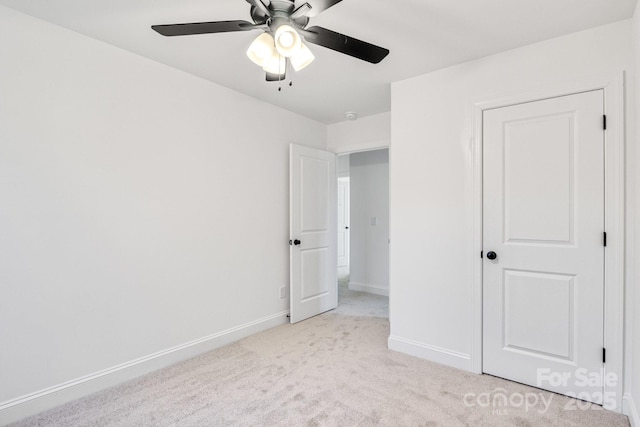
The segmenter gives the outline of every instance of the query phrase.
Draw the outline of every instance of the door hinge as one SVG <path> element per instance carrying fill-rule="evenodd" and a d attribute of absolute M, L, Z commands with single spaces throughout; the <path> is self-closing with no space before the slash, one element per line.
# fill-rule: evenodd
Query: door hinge
<path fill-rule="evenodd" d="M 603 232 L 603 246 L 606 247 L 607 245 L 607 233 L 605 232 Z"/>
<path fill-rule="evenodd" d="M 605 115 L 603 115 L 603 129 L 606 130 L 607 128 L 607 116 Z"/>
<path fill-rule="evenodd" d="M 606 363 L 606 348 L 603 348 L 602 351 L 602 363 Z"/>

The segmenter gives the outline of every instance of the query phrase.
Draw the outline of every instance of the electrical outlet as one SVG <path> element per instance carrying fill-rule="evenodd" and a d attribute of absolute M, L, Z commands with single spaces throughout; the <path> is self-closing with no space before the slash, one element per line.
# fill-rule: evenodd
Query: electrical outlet
<path fill-rule="evenodd" d="M 286 287 L 281 287 L 280 290 L 280 298 L 282 299 L 286 298 Z"/>

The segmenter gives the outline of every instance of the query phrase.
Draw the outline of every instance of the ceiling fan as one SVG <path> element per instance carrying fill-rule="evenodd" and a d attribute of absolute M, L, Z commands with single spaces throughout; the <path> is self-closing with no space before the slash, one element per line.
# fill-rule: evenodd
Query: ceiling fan
<path fill-rule="evenodd" d="M 250 12 L 253 23 L 240 20 L 158 25 L 152 25 L 152 29 L 164 36 L 175 36 L 257 30 L 263 30 L 262 34 L 256 38 L 246 53 L 252 61 L 264 69 L 267 81 L 284 81 L 289 64 L 298 72 L 314 60 L 314 56 L 302 40 L 314 44 L 375 64 L 379 63 L 389 54 L 389 50 L 318 26 L 307 27 L 310 19 L 343 0 L 310 0 L 296 7 L 295 0 L 266 0 L 268 4 L 261 0 L 245 0 L 251 5 Z"/>

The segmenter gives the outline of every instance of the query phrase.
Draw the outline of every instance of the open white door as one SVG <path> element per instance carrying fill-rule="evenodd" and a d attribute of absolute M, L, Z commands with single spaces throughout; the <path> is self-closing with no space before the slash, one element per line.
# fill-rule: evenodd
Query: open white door
<path fill-rule="evenodd" d="M 337 307 L 337 208 L 335 154 L 307 147 L 291 144 L 290 149 L 290 322 L 295 323 Z"/>

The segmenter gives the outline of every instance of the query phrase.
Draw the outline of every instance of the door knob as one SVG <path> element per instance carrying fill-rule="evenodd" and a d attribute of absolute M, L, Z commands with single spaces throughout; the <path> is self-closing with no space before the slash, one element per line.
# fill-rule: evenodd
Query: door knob
<path fill-rule="evenodd" d="M 297 239 L 293 240 L 289 240 L 289 244 L 292 245 L 296 245 L 296 246 L 301 244 L 301 241 Z"/>
<path fill-rule="evenodd" d="M 497 258 L 497 254 L 493 251 L 489 251 L 487 254 L 487 258 L 490 260 L 495 260 Z"/>
<path fill-rule="evenodd" d="M 349 229 L 349 227 L 347 226 L 345 226 L 345 229 Z"/>

